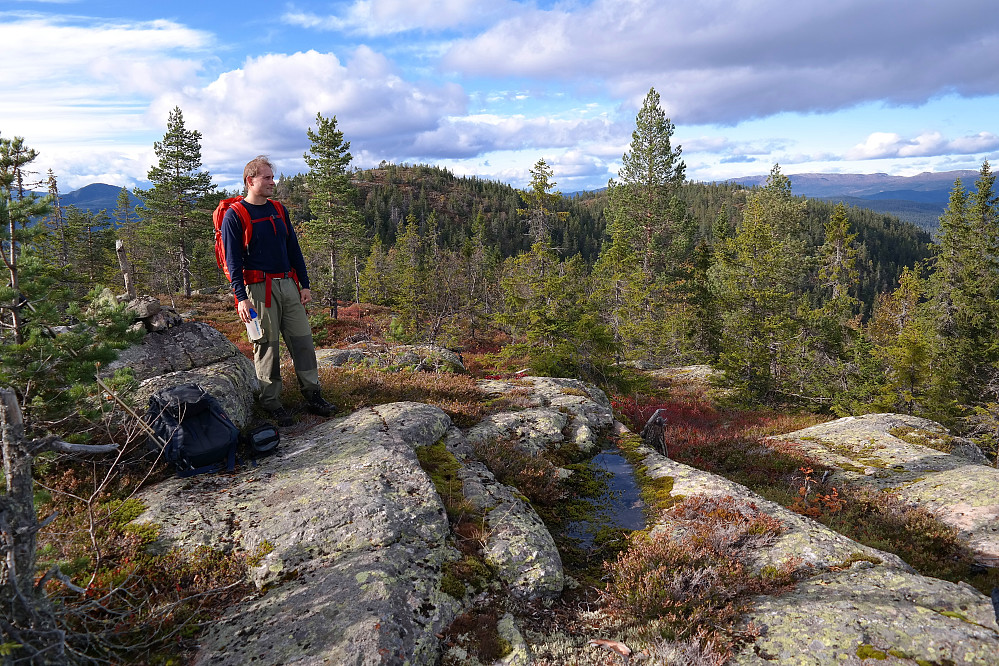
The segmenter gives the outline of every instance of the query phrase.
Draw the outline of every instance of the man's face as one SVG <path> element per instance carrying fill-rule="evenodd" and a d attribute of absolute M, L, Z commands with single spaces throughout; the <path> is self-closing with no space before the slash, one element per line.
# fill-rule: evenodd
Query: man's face
<path fill-rule="evenodd" d="M 247 177 L 247 189 L 249 193 L 258 196 L 269 197 L 273 194 L 275 187 L 274 177 L 272 169 L 265 165 L 260 167 L 256 176 Z"/>

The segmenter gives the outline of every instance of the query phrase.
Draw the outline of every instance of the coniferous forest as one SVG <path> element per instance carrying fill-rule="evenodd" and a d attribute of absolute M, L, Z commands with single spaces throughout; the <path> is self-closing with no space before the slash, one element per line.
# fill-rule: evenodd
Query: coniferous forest
<path fill-rule="evenodd" d="M 281 176 L 275 197 L 287 205 L 307 256 L 316 303 L 310 312 L 316 326 L 338 318 L 352 302 L 384 307 L 392 315 L 385 335 L 395 342 L 436 344 L 482 355 L 481 365 L 518 364 L 536 374 L 582 378 L 620 395 L 636 389 L 635 368 L 710 364 L 732 404 L 835 415 L 896 412 L 928 417 L 976 440 L 995 460 L 999 421 L 999 198 L 988 161 L 974 182 L 956 182 L 935 236 L 889 215 L 797 197 L 777 164 L 763 188 L 691 182 L 655 89 L 648 92 L 619 173 L 602 191 L 563 197 L 550 164 L 539 158 L 524 191 L 429 165 L 383 164 L 371 169 L 351 169 L 350 143 L 333 119 L 317 115 L 314 127 L 304 128 L 308 173 Z M 60 205 L 57 174 L 35 174 L 29 139 L 0 137 L 0 240 L 6 276 L 0 287 L 0 376 L 5 414 L 21 413 L 22 469 L 7 468 L 7 499 L 31 494 L 31 477 L 44 478 L 48 457 L 68 446 L 105 446 L 108 392 L 128 393 L 130 377 L 123 372 L 95 384 L 95 370 L 137 339 L 123 306 L 100 296 L 101 287 L 124 291 L 117 242 L 125 252 L 138 293 L 185 296 L 228 292 L 215 258 L 212 212 L 220 199 L 235 194 L 218 190 L 201 159 L 200 132 L 186 126 L 181 108 L 169 114 L 166 134 L 154 147 L 158 161 L 146 174 L 151 187 L 133 191 L 143 204 L 135 207 L 124 189 L 114 210 L 88 211 Z"/>

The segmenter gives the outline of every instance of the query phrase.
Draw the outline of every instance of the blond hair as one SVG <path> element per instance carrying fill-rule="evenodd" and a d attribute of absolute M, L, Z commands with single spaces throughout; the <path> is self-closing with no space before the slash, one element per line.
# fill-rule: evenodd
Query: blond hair
<path fill-rule="evenodd" d="M 255 176 L 258 174 L 262 167 L 267 166 L 273 171 L 274 169 L 273 165 L 265 155 L 259 155 L 249 162 L 244 168 L 243 179 L 244 185 L 247 185 L 247 179 Z"/>

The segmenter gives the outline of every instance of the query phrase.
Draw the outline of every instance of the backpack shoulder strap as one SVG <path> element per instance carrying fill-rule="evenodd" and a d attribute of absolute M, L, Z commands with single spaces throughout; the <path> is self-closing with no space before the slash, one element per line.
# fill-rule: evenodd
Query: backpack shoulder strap
<path fill-rule="evenodd" d="M 283 204 L 278 201 L 274 199 L 268 199 L 273 205 L 278 214 L 284 223 L 286 228 L 286 232 L 290 237 L 290 229 L 288 221 L 287 212 Z"/>
<path fill-rule="evenodd" d="M 242 224 L 243 234 L 243 244 L 244 248 L 248 247 L 252 237 L 253 227 L 249 212 L 243 203 L 241 198 L 230 206 L 238 216 Z"/>

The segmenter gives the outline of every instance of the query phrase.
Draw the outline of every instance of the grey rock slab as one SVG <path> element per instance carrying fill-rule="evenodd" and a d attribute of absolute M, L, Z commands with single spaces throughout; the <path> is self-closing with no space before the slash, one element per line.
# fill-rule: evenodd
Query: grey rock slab
<path fill-rule="evenodd" d="M 317 349 L 316 354 L 319 367 L 338 367 L 350 364 L 365 364 L 369 356 L 365 351 L 353 349 Z"/>
<path fill-rule="evenodd" d="M 465 433 L 471 443 L 479 443 L 503 439 L 513 440 L 526 452 L 536 454 L 551 446 L 558 448 L 564 442 L 571 442 L 582 451 L 592 451 L 598 447 L 600 433 L 610 428 L 614 421 L 612 408 L 606 394 L 597 388 L 575 379 L 540 377 L 526 377 L 516 380 L 483 380 L 476 383 L 489 400 L 503 400 L 524 406 L 518 411 L 506 411 L 488 416 Z"/>
<path fill-rule="evenodd" d="M 791 560 L 800 562 L 799 568 L 818 570 L 839 566 L 846 562 L 860 557 L 902 570 L 912 569 L 895 555 L 862 545 L 817 522 L 765 499 L 741 485 L 719 476 L 673 461 L 643 446 L 642 451 L 647 453 L 643 461 L 649 475 L 654 478 L 671 478 L 673 483 L 672 492 L 673 497 L 687 497 L 695 495 L 705 495 L 713 497 L 729 497 L 754 506 L 757 510 L 778 518 L 783 526 L 783 532 L 766 550 L 755 553 L 750 563 L 755 571 L 767 566 L 779 566 Z M 653 529 L 653 533 L 670 530 L 668 523 L 658 523 Z"/>
<path fill-rule="evenodd" d="M 795 590 L 783 596 L 762 598 L 748 617 L 761 633 L 759 638 L 732 659 L 731 663 L 740 665 L 775 664 L 802 666 L 885 663 L 883 659 L 861 660 L 862 649 L 874 649 L 884 657 L 900 659 L 894 663 L 975 664 L 985 666 L 999 664 L 999 631 L 991 601 L 967 585 L 950 583 L 904 571 L 859 563 L 847 571 L 822 574 L 799 584 Z"/>
<path fill-rule="evenodd" d="M 459 474 L 463 484 L 463 494 L 475 508 L 485 513 L 485 537 L 482 551 L 485 562 L 493 567 L 498 577 L 508 588 L 513 596 L 523 599 L 558 596 L 565 586 L 565 577 L 560 556 L 553 539 L 543 522 L 531 506 L 517 496 L 512 489 L 498 482 L 485 466 L 475 461 L 465 461 Z"/>
<path fill-rule="evenodd" d="M 278 453 L 236 474 L 175 479 L 160 484 L 141 495 L 149 508 L 137 521 L 160 524 L 159 546 L 190 549 L 200 545 L 267 553 L 252 574 L 261 594 L 233 607 L 204 634 L 195 664 L 331 664 L 434 663 L 439 649 L 436 635 L 454 619 L 459 602 L 439 590 L 444 565 L 460 556 L 449 543 L 450 528 L 440 498 L 416 459 L 414 448 L 439 441 L 451 426 L 447 415 L 435 407 L 414 403 L 398 403 L 359 411 L 284 440 Z"/>
<path fill-rule="evenodd" d="M 515 412 L 504 412 L 487 416 L 480 422 L 466 431 L 467 440 L 473 444 L 483 444 L 500 440 L 511 440 L 522 450 L 532 455 L 536 455 L 550 447 L 556 448 L 566 439 L 562 432 L 570 420 L 566 414 L 547 408 L 534 408 Z"/>
<path fill-rule="evenodd" d="M 188 370 L 213 364 L 243 354 L 221 332 L 202 322 L 187 322 L 160 332 L 147 334 L 139 343 L 120 352 L 118 359 L 104 367 L 102 373 L 110 373 L 119 368 L 130 367 L 139 381 L 171 372 Z"/>

